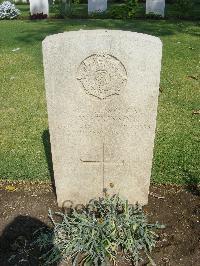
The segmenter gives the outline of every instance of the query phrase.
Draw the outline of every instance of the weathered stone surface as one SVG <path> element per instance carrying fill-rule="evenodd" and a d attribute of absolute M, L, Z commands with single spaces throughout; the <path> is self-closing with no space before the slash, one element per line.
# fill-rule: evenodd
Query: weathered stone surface
<path fill-rule="evenodd" d="M 121 90 L 126 84 L 127 77 L 125 68 L 121 62 L 116 58 L 108 54 L 94 54 L 82 61 L 78 70 L 78 75 L 77 79 L 79 79 L 84 89 L 87 94 L 92 95 L 100 99 L 105 99 L 105 98 L 115 94 L 119 95 Z"/>
<path fill-rule="evenodd" d="M 107 0 L 88 0 L 88 13 L 89 13 L 100 12 L 98 13 L 105 11 L 107 8 Z"/>
<path fill-rule="evenodd" d="M 146 14 L 152 13 L 153 14 L 162 15 L 160 16 L 164 17 L 165 5 L 165 0 L 146 0 Z"/>
<path fill-rule="evenodd" d="M 52 154 L 57 196 L 59 206 L 69 206 L 71 201 L 75 204 L 85 203 L 92 198 L 96 198 L 103 195 L 103 191 L 109 194 L 118 193 L 122 196 L 127 198 L 133 203 L 137 201 L 141 204 L 147 204 L 151 170 L 156 122 L 157 105 L 159 89 L 162 43 L 157 37 L 131 32 L 104 30 L 68 32 L 47 37 L 43 42 L 43 54 L 47 103 Z"/>
<path fill-rule="evenodd" d="M 30 0 L 30 11 L 31 15 L 34 15 L 43 13 L 44 15 L 48 15 L 49 11 L 49 5 L 48 0 Z"/>

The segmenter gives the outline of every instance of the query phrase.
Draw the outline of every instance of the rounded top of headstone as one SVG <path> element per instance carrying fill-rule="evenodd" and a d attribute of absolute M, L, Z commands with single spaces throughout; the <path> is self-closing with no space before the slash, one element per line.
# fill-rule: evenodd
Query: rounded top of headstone
<path fill-rule="evenodd" d="M 150 35 L 142 33 L 128 31 L 118 30 L 96 29 L 98 30 L 85 30 L 79 29 L 81 30 L 65 32 L 51 35 L 46 37 L 43 41 L 43 45 L 47 45 L 50 41 L 50 43 L 55 41 L 68 39 L 80 37 L 85 36 L 86 39 L 90 37 L 93 38 L 100 35 L 104 37 L 110 36 L 115 37 L 120 39 L 125 38 L 133 38 L 136 40 L 140 40 L 144 42 L 153 43 L 162 45 L 162 44 L 161 40 L 157 37 Z"/>

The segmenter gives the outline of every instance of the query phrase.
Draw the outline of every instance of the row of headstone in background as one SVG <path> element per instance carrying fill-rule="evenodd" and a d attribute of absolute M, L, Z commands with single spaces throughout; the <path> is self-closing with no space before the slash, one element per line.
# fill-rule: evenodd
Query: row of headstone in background
<path fill-rule="evenodd" d="M 45 16 L 45 14 L 48 15 L 49 11 L 49 4 L 48 0 L 30 0 L 30 11 L 31 15 L 35 15 L 43 13 Z M 88 13 L 90 14 L 96 12 L 100 12 L 98 13 L 105 11 L 107 8 L 107 0 L 88 0 Z M 28 0 L 22 0 L 26 2 Z"/>
<path fill-rule="evenodd" d="M 165 0 L 146 0 L 146 14 L 152 14 L 159 15 L 163 17 L 164 17 L 165 4 Z M 100 12 L 98 13 L 106 11 L 107 7 L 107 0 L 88 0 L 88 13 L 91 14 L 89 13 Z"/>
<path fill-rule="evenodd" d="M 24 3 L 26 3 L 30 2 L 30 11 L 31 15 L 43 14 L 48 16 L 49 12 L 49 1 L 47 0 L 14 0 L 15 4 L 16 3 L 20 1 Z M 161 15 L 163 18 L 164 16 L 165 4 L 165 0 L 146 0 L 146 14 L 154 14 Z M 88 13 L 90 14 L 96 12 L 102 12 L 106 11 L 107 7 L 107 0 L 88 0 Z"/>

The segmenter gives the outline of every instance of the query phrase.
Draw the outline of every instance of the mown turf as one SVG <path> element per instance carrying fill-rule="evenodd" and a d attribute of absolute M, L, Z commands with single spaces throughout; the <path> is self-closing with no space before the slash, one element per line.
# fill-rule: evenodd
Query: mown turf
<path fill-rule="evenodd" d="M 38 179 L 42 180 L 50 179 L 50 172 L 51 168 L 49 150 L 48 127 L 42 61 L 41 43 L 45 36 L 55 33 L 72 30 L 100 28 L 120 29 L 147 33 L 160 37 L 164 43 L 161 82 L 161 91 L 159 99 L 159 104 L 157 128 L 152 176 L 152 181 L 164 183 L 168 182 L 181 184 L 188 183 L 197 183 L 200 179 L 200 115 L 193 114 L 193 110 L 200 110 L 200 29 L 197 22 L 169 21 L 142 21 L 98 20 L 73 20 L 27 21 L 0 21 L 0 28 L 0 114 L 0 179 Z M 11 51 L 19 47 L 19 51 Z"/>

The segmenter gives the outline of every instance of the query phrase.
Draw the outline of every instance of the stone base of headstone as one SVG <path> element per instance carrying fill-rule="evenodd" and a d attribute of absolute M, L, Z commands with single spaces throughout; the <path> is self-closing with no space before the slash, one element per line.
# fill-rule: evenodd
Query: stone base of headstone
<path fill-rule="evenodd" d="M 107 0 L 88 0 L 88 12 L 89 14 L 97 12 L 100 13 L 106 11 L 107 7 Z"/>
<path fill-rule="evenodd" d="M 152 14 L 159 15 L 163 17 L 164 17 L 165 5 L 165 0 L 146 0 L 146 14 Z"/>

